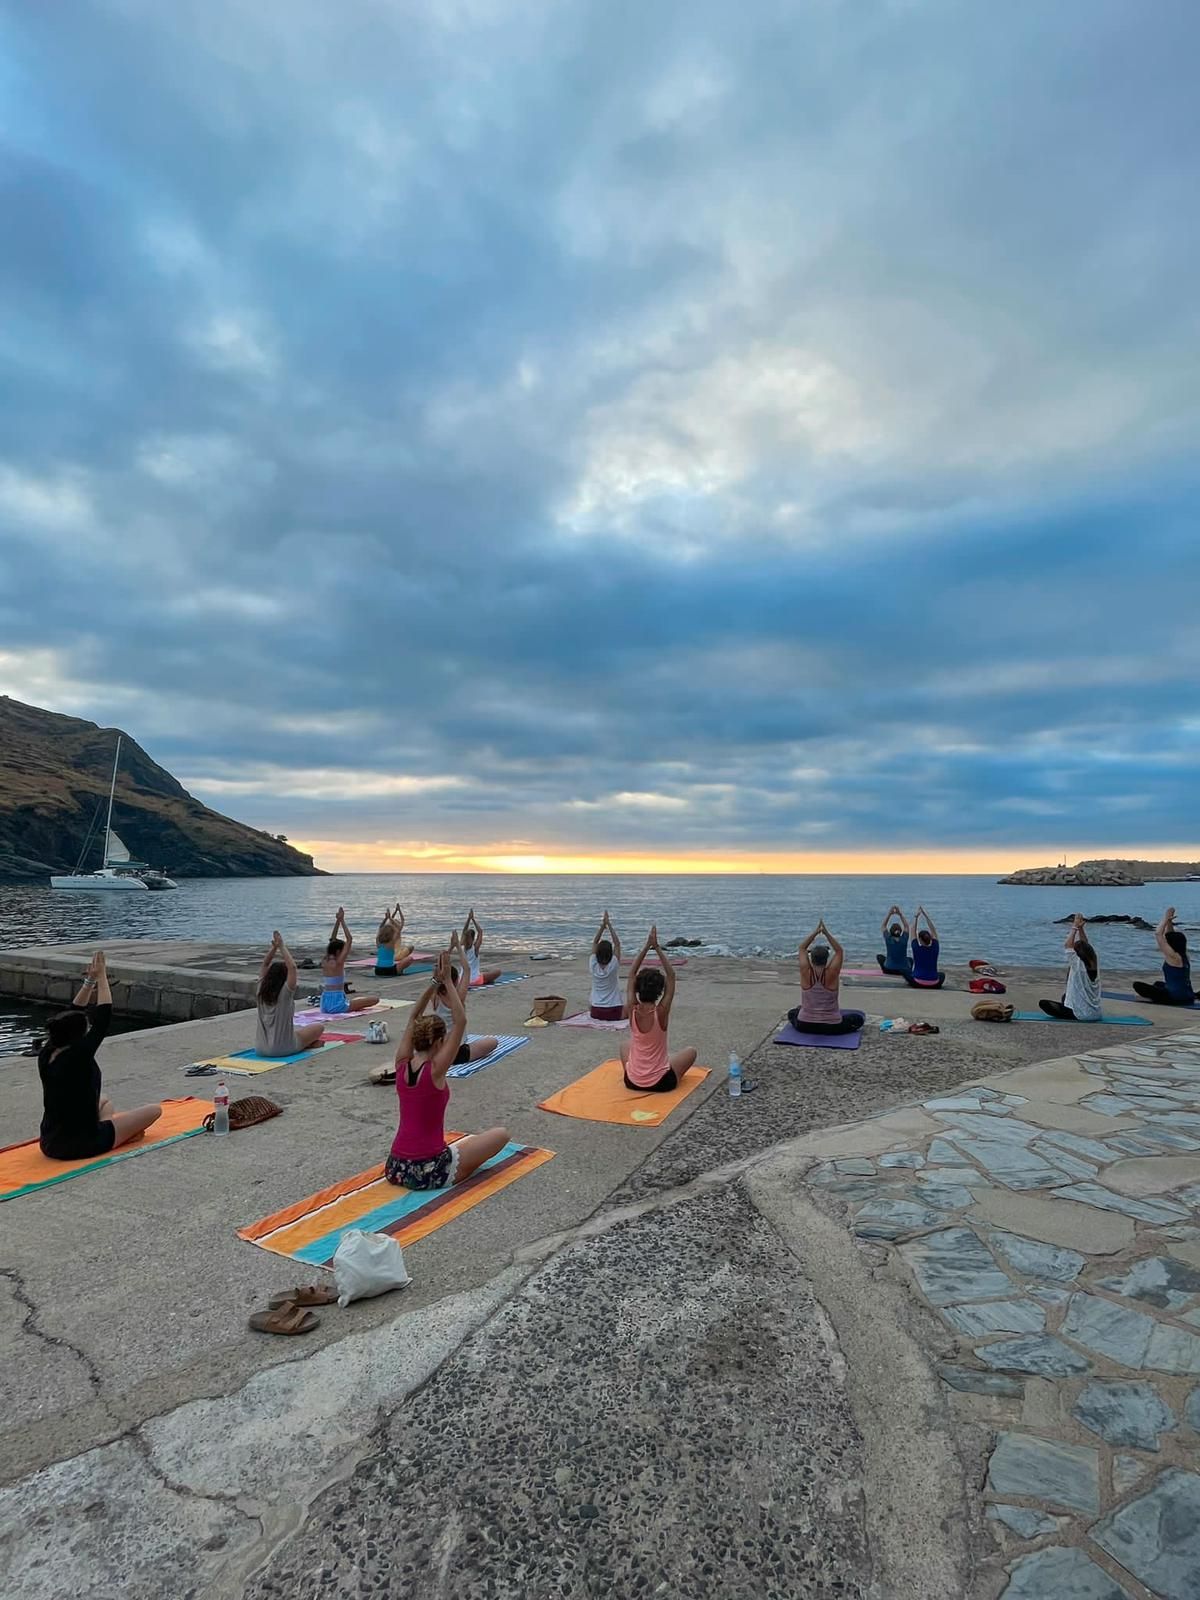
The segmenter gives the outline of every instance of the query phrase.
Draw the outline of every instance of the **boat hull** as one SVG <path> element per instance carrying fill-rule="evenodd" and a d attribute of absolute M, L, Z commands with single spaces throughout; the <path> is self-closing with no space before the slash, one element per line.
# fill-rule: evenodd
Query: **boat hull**
<path fill-rule="evenodd" d="M 74 874 L 51 877 L 51 889 L 85 892 L 148 892 L 148 887 L 139 877 L 98 874 Z"/>

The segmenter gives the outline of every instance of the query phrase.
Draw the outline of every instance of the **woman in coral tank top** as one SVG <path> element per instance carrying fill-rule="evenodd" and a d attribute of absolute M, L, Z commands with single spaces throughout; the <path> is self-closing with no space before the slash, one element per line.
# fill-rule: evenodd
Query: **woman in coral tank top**
<path fill-rule="evenodd" d="M 695 1048 L 687 1048 L 671 1054 L 668 1049 L 667 1031 L 676 985 L 674 970 L 658 941 L 657 928 L 653 926 L 630 971 L 625 1012 L 630 1022 L 630 1039 L 621 1049 L 625 1086 L 632 1090 L 667 1092 L 674 1090 L 698 1057 Z M 651 948 L 658 957 L 660 968 L 643 968 L 643 963 Z"/>

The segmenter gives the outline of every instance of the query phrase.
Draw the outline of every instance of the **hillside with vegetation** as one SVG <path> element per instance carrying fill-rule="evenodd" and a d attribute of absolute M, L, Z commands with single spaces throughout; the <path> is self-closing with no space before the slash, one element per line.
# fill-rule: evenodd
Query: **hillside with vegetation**
<path fill-rule="evenodd" d="M 0 883 L 46 883 L 50 874 L 73 870 L 90 830 L 94 830 L 84 870 L 99 866 L 104 815 L 96 822 L 98 809 L 106 804 L 118 731 L 0 696 Z M 312 860 L 279 838 L 223 816 L 195 799 L 124 732 L 112 827 L 135 857 L 177 877 L 292 876 L 318 874 Z"/>

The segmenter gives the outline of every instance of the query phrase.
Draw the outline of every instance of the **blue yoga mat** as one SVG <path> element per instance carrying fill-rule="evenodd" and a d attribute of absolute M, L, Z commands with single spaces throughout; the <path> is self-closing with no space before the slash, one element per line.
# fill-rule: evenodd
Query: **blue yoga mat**
<path fill-rule="evenodd" d="M 1100 1025 L 1107 1024 L 1133 1026 L 1151 1025 L 1149 1019 L 1133 1015 L 1118 1015 L 1108 1014 L 1097 1020 Z M 1015 1012 L 1012 1021 L 1061 1022 L 1078 1022 L 1080 1019 L 1052 1017 L 1039 1010 L 1034 1012 L 1019 1011 Z M 1090 1026 L 1098 1024 L 1083 1022 L 1078 1025 Z"/>

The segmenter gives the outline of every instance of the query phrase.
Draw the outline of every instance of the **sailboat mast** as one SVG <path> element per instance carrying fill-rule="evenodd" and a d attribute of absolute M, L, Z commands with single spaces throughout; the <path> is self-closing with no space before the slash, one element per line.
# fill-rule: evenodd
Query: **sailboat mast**
<path fill-rule="evenodd" d="M 121 746 L 121 734 L 118 735 L 111 782 L 103 849 L 103 866 L 107 868 L 111 828 L 111 824 L 116 782 Z"/>

